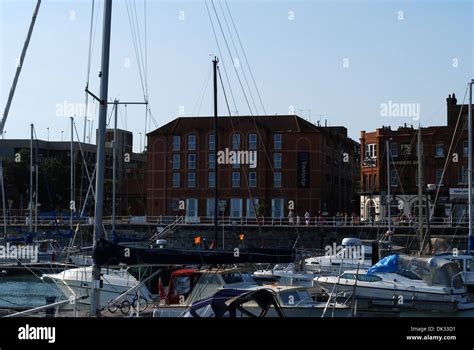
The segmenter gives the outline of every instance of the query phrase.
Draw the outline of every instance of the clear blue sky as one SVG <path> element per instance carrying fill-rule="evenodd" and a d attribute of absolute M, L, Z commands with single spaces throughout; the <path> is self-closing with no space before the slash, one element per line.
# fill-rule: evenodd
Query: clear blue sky
<path fill-rule="evenodd" d="M 446 117 L 445 97 L 454 91 L 461 101 L 468 80 L 474 77 L 474 8 L 473 1 L 246 1 L 228 1 L 268 114 L 288 114 L 290 106 L 294 106 L 295 112 L 313 120 L 328 118 L 330 125 L 346 125 L 350 136 L 358 140 L 361 130 L 372 130 L 383 125 L 397 126 L 404 123 L 414 123 L 411 118 L 380 116 L 380 105 L 389 101 L 420 104 L 422 125 L 444 124 Z M 29 138 L 29 124 L 34 122 L 39 138 L 46 139 L 49 126 L 51 139 L 60 139 L 62 130 L 69 130 L 67 117 L 56 115 L 58 103 L 84 103 L 84 87 L 86 82 L 91 0 L 43 0 L 39 15 L 5 129 L 7 138 Z M 212 90 L 209 82 L 201 108 L 197 107 L 201 92 L 210 73 L 211 57 L 217 50 L 204 1 L 169 1 L 147 0 L 147 45 L 149 100 L 153 115 L 161 126 L 180 114 L 191 115 L 199 109 L 199 115 L 212 115 Z M 143 100 L 142 93 L 125 0 L 115 0 L 113 11 L 109 97 L 124 100 Z M 3 112 L 15 69 L 15 60 L 19 57 L 36 0 L 0 0 L 1 100 L 0 108 Z M 90 89 L 98 94 L 103 1 L 96 0 L 100 5 L 99 23 L 94 37 Z M 139 148 L 138 133 L 145 129 L 144 108 L 129 106 L 126 123 L 135 136 L 135 149 Z M 220 44 L 240 114 L 247 114 L 248 110 L 221 37 Z M 141 27 L 141 40 L 144 41 L 143 0 L 135 0 Z M 118 127 L 125 127 L 124 112 L 122 108 Z M 82 138 L 83 118 L 77 118 L 79 132 Z M 221 95 L 220 112 L 226 114 Z M 218 1 L 213 1 L 220 12 Z M 404 20 L 399 20 L 401 10 Z"/>

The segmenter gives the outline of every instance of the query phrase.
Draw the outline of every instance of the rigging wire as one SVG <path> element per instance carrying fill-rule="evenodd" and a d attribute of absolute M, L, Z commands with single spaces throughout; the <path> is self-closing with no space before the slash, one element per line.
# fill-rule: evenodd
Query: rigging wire
<path fill-rule="evenodd" d="M 231 60 L 232 62 L 232 56 L 230 48 L 223 29 L 222 26 L 220 19 L 214 4 L 213 0 L 210 0 L 220 29 L 221 33 L 223 37 L 224 41 L 226 47 Z M 234 69 L 245 100 L 250 113 L 252 115 L 254 114 L 251 107 L 250 103 L 241 80 L 240 76 L 236 67 L 234 63 L 233 65 Z"/>
<path fill-rule="evenodd" d="M 264 113 L 265 115 L 267 114 L 257 85 L 253 74 L 243 46 L 234 20 L 232 14 L 228 5 L 227 0 L 224 0 L 224 2 L 228 11 L 230 19 L 234 29 L 241 49 L 246 63 L 252 80 L 258 97 Z"/>
<path fill-rule="evenodd" d="M 138 38 L 139 33 L 136 33 L 136 26 L 131 3 L 129 3 L 129 0 L 126 0 L 125 5 L 126 3 L 126 8 L 132 37 L 132 41 L 135 53 L 140 80 L 141 85 L 144 97 L 146 99 L 145 91 L 144 74 L 142 71 L 142 60 L 141 55 L 139 51 Z"/>
<path fill-rule="evenodd" d="M 229 25 L 224 10 L 222 6 L 222 1 L 218 1 L 222 14 L 222 16 L 228 32 L 229 32 L 231 42 L 237 58 L 239 66 L 241 61 L 239 53 L 235 44 L 235 42 Z M 254 98 L 244 69 L 242 69 L 242 74 L 247 87 L 249 91 L 251 100 L 256 114 L 259 114 L 259 112 Z M 235 62 L 233 62 L 234 64 L 235 69 L 237 70 L 237 68 Z"/>
<path fill-rule="evenodd" d="M 221 84 L 226 105 L 228 111 L 231 124 L 232 128 L 233 134 L 235 134 L 236 130 L 234 125 L 231 111 L 229 105 L 222 78 L 219 67 L 217 65 L 218 76 L 219 74 L 219 79 Z M 245 167 L 242 167 L 242 169 L 246 185 L 249 195 L 255 217 L 257 218 L 257 211 L 255 205 L 254 197 L 250 188 L 249 184 L 249 180 L 247 176 L 247 172 Z M 261 240 L 261 244 L 263 248 L 264 245 L 264 241 L 261 226 L 258 220 L 257 220 L 259 232 Z M 217 158 L 215 161 L 217 165 Z M 216 166 L 216 170 L 217 172 L 217 168 Z"/>
<path fill-rule="evenodd" d="M 449 162 L 451 159 L 450 157 L 452 149 L 455 148 L 459 142 L 459 137 L 453 148 L 453 145 L 455 137 L 461 118 L 462 112 L 464 107 L 464 103 L 466 99 L 468 92 L 468 87 L 466 87 L 466 88 L 463 100 L 458 116 L 456 123 L 454 132 L 450 144 L 443 169 L 443 171 L 440 179 L 440 183 L 436 184 L 437 186 L 437 190 L 436 195 L 434 200 L 434 204 L 435 206 L 439 195 L 439 194 L 444 176 Z M 429 215 L 430 219 L 432 215 L 430 211 Z"/>
<path fill-rule="evenodd" d="M 210 10 L 208 5 L 207 0 L 205 0 L 205 4 L 212 30 L 216 43 L 217 48 L 219 53 L 219 57 L 223 58 L 223 57 L 219 43 L 219 41 L 212 18 Z M 226 67 L 224 61 L 221 61 L 222 64 L 227 83 L 233 104 L 236 111 L 238 110 L 237 107 L 236 102 L 230 82 Z"/>
<path fill-rule="evenodd" d="M 273 175 L 276 172 L 272 164 L 273 163 L 267 150 L 261 134 L 260 129 L 257 122 L 254 117 L 253 112 L 246 94 L 239 74 L 234 64 L 234 69 L 236 73 L 238 80 L 246 101 L 250 112 L 251 117 L 256 129 L 256 133 L 258 134 L 259 141 L 262 145 L 263 150 L 266 157 L 271 170 Z M 218 14 L 214 5 L 213 0 L 210 1 L 212 5 L 222 34 L 228 51 L 231 58 L 232 58 L 227 40 L 226 40 L 224 31 L 223 31 L 221 23 L 219 19 Z M 280 186 L 279 190 L 285 201 L 287 197 L 283 188 Z M 208 14 L 210 18 L 212 27 L 214 28 L 209 9 L 207 5 L 207 0 L 206 2 L 206 7 L 208 11 Z M 217 42 L 217 37 L 214 30 L 214 35 Z M 224 72 L 226 72 L 224 63 L 223 62 Z M 295 229 L 298 230 L 298 228 Z"/>
<path fill-rule="evenodd" d="M 210 79 L 212 75 L 211 74 L 212 66 L 209 66 L 208 72 L 207 72 L 205 81 L 204 82 L 203 86 L 202 86 L 199 94 L 192 111 L 192 115 L 199 115 L 199 114 L 204 98 Z M 199 109 L 196 108 L 199 106 Z M 197 113 L 194 112 L 198 111 L 197 112 Z"/>

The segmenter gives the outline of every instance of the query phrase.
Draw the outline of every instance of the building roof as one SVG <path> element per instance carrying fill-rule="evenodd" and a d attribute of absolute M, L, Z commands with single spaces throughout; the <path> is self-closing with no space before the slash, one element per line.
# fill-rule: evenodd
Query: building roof
<path fill-rule="evenodd" d="M 232 123 L 236 126 L 243 121 L 252 120 L 252 117 L 258 128 L 264 128 L 276 132 L 321 132 L 322 127 L 319 127 L 302 118 L 295 115 L 259 115 L 257 116 L 219 116 L 219 125 L 222 127 L 232 127 Z M 214 117 L 179 117 L 159 128 L 147 134 L 148 135 L 165 134 L 177 134 L 184 133 L 192 129 L 208 129 L 209 127 L 213 128 Z"/>

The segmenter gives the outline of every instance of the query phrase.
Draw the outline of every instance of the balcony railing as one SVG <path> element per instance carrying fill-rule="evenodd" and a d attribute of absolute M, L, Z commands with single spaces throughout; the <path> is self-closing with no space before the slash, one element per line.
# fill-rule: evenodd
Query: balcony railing
<path fill-rule="evenodd" d="M 362 220 L 358 217 L 354 216 L 341 217 L 333 216 L 301 218 L 275 217 L 243 217 L 219 216 L 218 221 L 219 226 L 258 226 L 317 227 L 340 226 L 345 227 L 388 226 L 388 219 L 386 218 L 375 220 Z M 214 217 L 204 216 L 177 216 L 117 216 L 115 222 L 116 225 L 130 226 L 138 226 L 145 225 L 169 227 L 192 225 L 199 225 L 210 226 L 214 225 Z M 468 227 L 468 218 L 457 219 L 446 217 L 432 217 L 430 221 L 430 227 Z M 33 226 L 39 226 L 37 228 L 66 227 L 70 224 L 69 217 L 65 216 L 58 219 L 45 218 L 38 216 L 38 218 L 33 217 Z M 15 226 L 28 227 L 29 223 L 28 217 L 22 216 L 9 216 L 6 220 L 7 226 Z M 419 224 L 417 219 L 407 220 L 396 218 L 392 218 L 391 223 L 393 227 L 410 227 L 417 228 Z M 73 221 L 73 225 L 90 226 L 94 223 L 93 217 L 87 217 L 79 218 L 75 217 Z M 109 216 L 105 216 L 103 219 L 103 225 L 112 225 L 112 218 Z M 4 222 L 3 216 L 0 216 L 0 233 Z M 426 226 L 426 220 L 422 223 Z"/>

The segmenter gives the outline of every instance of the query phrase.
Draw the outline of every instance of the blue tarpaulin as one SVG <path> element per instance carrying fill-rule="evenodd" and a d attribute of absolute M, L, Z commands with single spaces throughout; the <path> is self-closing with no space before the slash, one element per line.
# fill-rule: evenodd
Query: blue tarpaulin
<path fill-rule="evenodd" d="M 399 269 L 398 261 L 399 259 L 399 255 L 391 255 L 384 258 L 378 262 L 370 268 L 369 268 L 367 273 L 368 275 L 378 273 L 393 273 L 398 271 Z"/>

